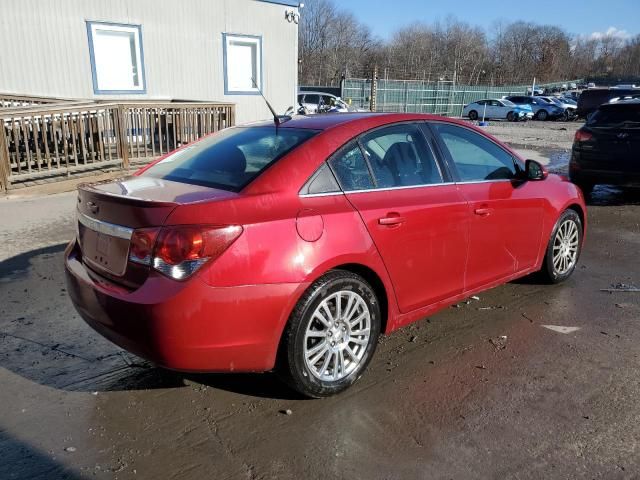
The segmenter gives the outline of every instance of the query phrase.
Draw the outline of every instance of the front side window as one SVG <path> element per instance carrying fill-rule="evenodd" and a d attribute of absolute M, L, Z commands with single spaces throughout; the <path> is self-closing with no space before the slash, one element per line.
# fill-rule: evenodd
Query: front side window
<path fill-rule="evenodd" d="M 174 181 L 233 191 L 239 191 L 260 175 L 265 169 L 298 146 L 318 133 L 314 130 L 286 128 L 269 127 L 241 127 L 229 128 L 175 152 L 145 171 L 142 175 Z"/>
<path fill-rule="evenodd" d="M 382 188 L 442 183 L 443 179 L 439 168 L 431 150 L 424 136 L 416 124 L 401 124 L 379 129 L 364 136 L 361 141 L 375 180 L 376 186 Z"/>
<path fill-rule="evenodd" d="M 124 25 L 95 22 L 87 22 L 87 26 L 92 72 L 94 92 L 98 94 L 123 93 L 145 93 L 144 66 L 141 33 L 141 27 L 137 25 Z"/>
<path fill-rule="evenodd" d="M 467 128 L 443 123 L 434 123 L 434 127 L 442 139 L 456 167 L 461 181 L 476 181 L 512 179 L 516 176 L 516 167 L 512 155 L 487 138 Z"/>
<path fill-rule="evenodd" d="M 262 37 L 226 34 L 223 34 L 224 64 L 224 82 L 226 95 L 241 94 L 248 95 L 259 94 L 259 89 L 262 89 Z"/>

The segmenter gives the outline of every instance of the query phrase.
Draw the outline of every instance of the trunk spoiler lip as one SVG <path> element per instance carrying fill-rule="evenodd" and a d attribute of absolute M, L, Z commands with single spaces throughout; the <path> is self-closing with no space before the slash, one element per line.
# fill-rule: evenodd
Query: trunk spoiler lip
<path fill-rule="evenodd" d="M 151 199 L 146 199 L 141 197 L 137 197 L 129 195 L 122 195 L 95 188 L 95 186 L 90 184 L 81 184 L 77 187 L 79 191 L 83 191 L 92 194 L 103 196 L 119 203 L 124 203 L 143 207 L 177 207 L 180 203 L 168 201 L 162 201 Z"/>

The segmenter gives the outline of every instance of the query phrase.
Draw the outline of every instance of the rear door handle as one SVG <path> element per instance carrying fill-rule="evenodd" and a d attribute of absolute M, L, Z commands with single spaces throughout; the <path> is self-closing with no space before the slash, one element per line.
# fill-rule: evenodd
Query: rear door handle
<path fill-rule="evenodd" d="M 386 216 L 378 219 L 378 223 L 381 225 L 388 226 L 398 225 L 406 221 L 406 219 L 397 213 L 393 212 L 386 215 Z"/>
<path fill-rule="evenodd" d="M 493 209 L 492 208 L 484 207 L 479 207 L 481 208 L 476 208 L 474 211 L 475 214 L 481 216 L 486 216 L 490 215 L 493 211 Z"/>

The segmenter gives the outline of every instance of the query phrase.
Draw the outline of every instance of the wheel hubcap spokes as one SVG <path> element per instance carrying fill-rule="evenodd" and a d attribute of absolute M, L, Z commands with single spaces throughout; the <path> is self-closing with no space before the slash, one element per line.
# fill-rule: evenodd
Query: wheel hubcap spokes
<path fill-rule="evenodd" d="M 566 220 L 559 227 L 556 234 L 553 245 L 553 263 L 554 271 L 559 275 L 565 274 L 573 268 L 577 259 L 579 239 L 578 225 L 572 220 Z"/>
<path fill-rule="evenodd" d="M 363 298 L 358 294 L 352 291 L 343 290 L 330 295 L 321 302 L 315 310 L 305 333 L 304 344 L 304 354 L 306 366 L 315 377 L 324 381 L 337 381 L 347 376 L 356 369 L 364 357 L 370 336 L 371 319 L 369 309 Z"/>

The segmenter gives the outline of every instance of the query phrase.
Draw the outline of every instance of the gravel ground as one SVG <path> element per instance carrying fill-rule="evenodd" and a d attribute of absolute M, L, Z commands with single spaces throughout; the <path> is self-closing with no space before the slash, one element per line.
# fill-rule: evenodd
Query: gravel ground
<path fill-rule="evenodd" d="M 485 127 L 486 131 L 497 137 L 508 144 L 526 149 L 555 149 L 570 150 L 573 142 L 573 138 L 576 130 L 582 126 L 582 122 L 531 121 L 518 123 L 508 122 L 491 122 L 489 126 Z"/>

